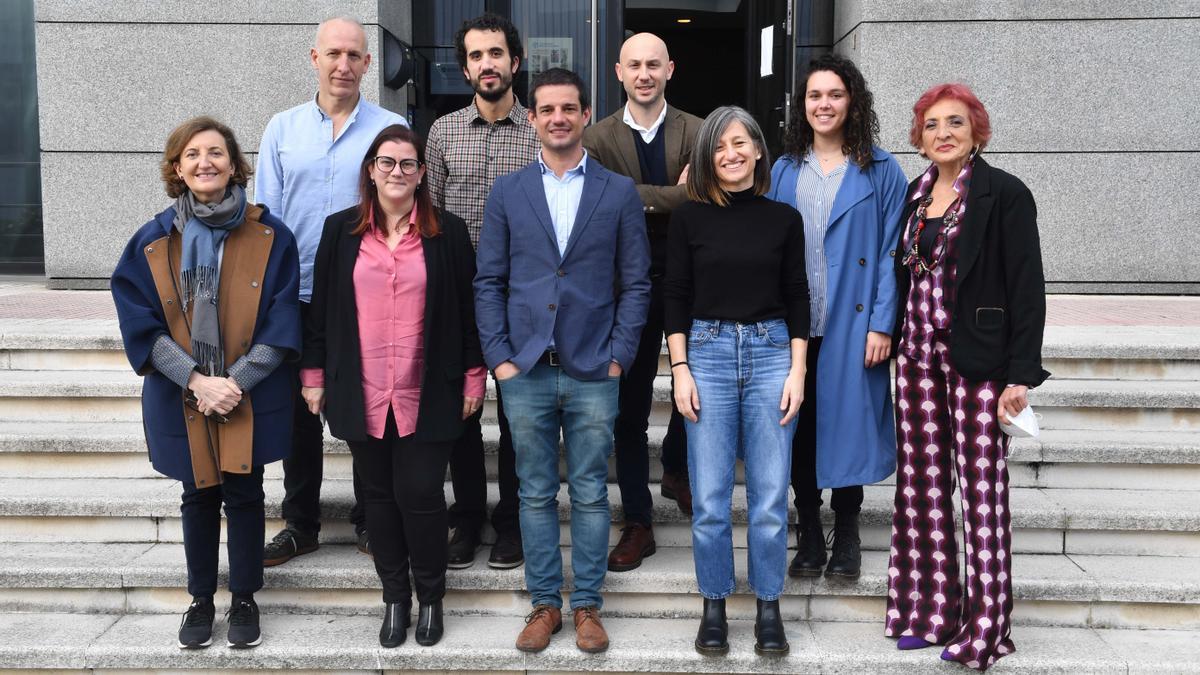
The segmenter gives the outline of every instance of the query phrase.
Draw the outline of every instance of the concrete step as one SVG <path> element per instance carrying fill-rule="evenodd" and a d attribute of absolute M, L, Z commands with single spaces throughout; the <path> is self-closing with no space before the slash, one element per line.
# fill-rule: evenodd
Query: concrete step
<path fill-rule="evenodd" d="M 1010 505 L 1015 531 L 1013 546 L 1016 552 L 1136 555 L 1200 556 L 1200 491 L 1087 490 L 1012 488 Z M 179 517 L 179 483 L 166 479 L 0 479 L 0 542 L 181 542 Z M 888 550 L 894 487 L 866 486 L 862 517 L 864 546 L 869 549 Z M 323 488 L 322 508 L 327 525 L 322 536 L 324 541 L 339 542 L 352 541 L 352 534 L 345 522 L 353 500 L 350 480 L 327 480 Z M 653 517 L 659 544 L 666 546 L 690 546 L 690 518 L 653 489 Z M 732 505 L 735 546 L 744 547 L 747 512 L 744 486 L 735 486 Z M 283 490 L 280 481 L 265 482 L 268 533 L 281 526 L 279 506 Z M 611 539 L 615 544 L 623 517 L 618 488 L 610 484 L 612 527 Z M 569 536 L 569 499 L 564 485 L 557 501 L 565 542 Z M 498 501 L 498 487 L 493 483 L 488 485 L 490 505 Z M 452 502 L 452 488 L 446 483 L 447 502 Z M 830 523 L 833 515 L 824 509 L 823 516 Z"/>
<path fill-rule="evenodd" d="M 569 621 L 544 652 L 524 655 L 512 646 L 524 622 L 516 616 L 448 617 L 445 637 L 436 647 L 422 648 L 411 639 L 395 650 L 379 648 L 377 616 L 336 617 L 320 614 L 282 615 L 267 613 L 262 618 L 264 644 L 252 650 L 236 651 L 221 646 L 227 627 L 221 618 L 214 628 L 214 647 L 197 651 L 180 650 L 174 645 L 180 614 L 0 614 L 0 661 L 14 668 L 146 671 L 165 669 L 205 669 L 216 671 L 362 670 L 376 672 L 423 670 L 473 672 L 560 672 L 733 673 L 840 673 L 951 672 L 956 666 L 939 661 L 937 649 L 902 652 L 881 635 L 880 622 L 787 621 L 785 625 L 792 651 L 786 658 L 765 658 L 754 655 L 753 621 L 730 621 L 730 653 L 723 657 L 701 657 L 692 646 L 698 622 L 691 619 L 604 619 L 612 646 L 602 655 L 586 655 L 576 649 Z M 1017 626 L 1012 630 L 1016 651 L 997 662 L 989 672 L 1054 673 L 1200 672 L 1200 631 L 1147 631 Z"/>
<path fill-rule="evenodd" d="M 1041 426 L 1046 429 L 1144 430 L 1184 431 L 1200 429 L 1200 381 L 1118 380 L 1051 380 L 1030 393 L 1030 400 L 1042 417 Z M 140 421 L 140 377 L 129 371 L 45 371 L 8 371 L 0 384 L 0 420 L 96 422 L 101 421 Z M 669 377 L 659 376 L 654 383 L 654 409 L 651 414 L 651 424 L 666 425 L 671 408 Z M 489 400 L 483 417 L 487 422 L 496 420 L 494 402 Z M 488 399 L 494 399 L 494 382 L 488 381 Z"/>
<path fill-rule="evenodd" d="M 1014 623 L 1084 627 L 1200 629 L 1200 558 L 1017 554 L 1013 560 Z M 74 544 L 9 544 L 0 555 L 0 611 L 167 612 L 188 602 L 183 546 L 176 544 Z M 381 599 L 378 578 L 369 559 L 349 545 L 330 545 L 267 571 L 259 602 L 265 610 L 278 613 L 374 614 Z M 636 570 L 606 575 L 606 614 L 625 617 L 700 617 L 691 548 L 661 547 Z M 855 582 L 787 578 L 781 605 L 785 618 L 829 621 L 868 620 L 882 614 L 887 587 L 887 552 L 865 552 L 862 577 Z M 521 615 L 528 611 L 523 569 L 495 570 L 486 567 L 487 550 L 481 550 L 472 569 L 448 571 L 446 609 L 453 615 Z M 754 601 L 746 576 L 746 550 L 735 550 L 736 595 L 727 607 L 731 618 L 754 619 Z M 563 549 L 566 589 L 572 588 L 569 547 Z"/>
<path fill-rule="evenodd" d="M 1014 439 L 1008 464 L 1013 487 L 1071 488 L 1200 490 L 1200 435 L 1190 432 L 1112 432 L 1077 430 L 1047 430 L 1037 439 Z M 147 459 L 141 422 L 74 423 L 66 422 L 0 421 L 0 478 L 102 477 L 109 478 L 148 478 L 157 476 Z M 326 436 L 325 475 L 331 478 L 350 478 L 351 460 L 345 442 Z M 658 426 L 648 429 L 652 483 L 661 480 L 661 444 L 666 428 Z M 493 424 L 484 426 L 485 462 L 490 480 L 497 476 L 498 428 Z M 267 477 L 282 477 L 282 464 L 268 465 Z M 609 481 L 616 482 L 615 456 L 610 459 Z M 565 461 L 560 464 L 560 475 L 565 476 Z M 890 477 L 883 484 L 895 484 Z"/>

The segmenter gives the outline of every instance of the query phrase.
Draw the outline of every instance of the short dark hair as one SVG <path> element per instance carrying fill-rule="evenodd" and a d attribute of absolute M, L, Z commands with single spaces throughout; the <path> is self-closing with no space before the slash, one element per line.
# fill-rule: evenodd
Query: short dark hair
<path fill-rule="evenodd" d="M 216 131 L 223 137 L 234 172 L 229 182 L 246 188 L 252 172 L 248 161 L 245 157 L 233 132 L 229 127 L 209 116 L 199 116 L 185 121 L 175 128 L 168 137 L 160 165 L 160 173 L 167 195 L 173 199 L 189 191 L 183 179 L 178 176 L 175 170 L 175 164 L 179 162 L 189 141 L 197 134 L 206 131 Z"/>
<path fill-rule="evenodd" d="M 496 31 L 504 34 L 510 58 L 524 59 L 524 53 L 518 30 L 513 23 L 504 17 L 493 13 L 487 12 L 477 17 L 464 21 L 458 30 L 454 38 L 457 60 L 461 68 L 466 68 L 467 62 L 467 55 L 465 45 L 465 35 L 471 30 Z"/>
<path fill-rule="evenodd" d="M 528 96 L 530 104 L 529 109 L 536 113 L 536 92 L 541 87 L 555 85 L 572 85 L 578 90 L 581 110 L 590 110 L 590 102 L 587 89 L 581 77 L 575 72 L 561 68 L 550 68 L 533 76 Z"/>

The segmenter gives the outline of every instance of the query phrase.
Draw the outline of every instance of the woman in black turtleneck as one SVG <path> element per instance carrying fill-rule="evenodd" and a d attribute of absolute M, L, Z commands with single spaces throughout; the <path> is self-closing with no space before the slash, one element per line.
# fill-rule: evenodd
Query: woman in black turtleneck
<path fill-rule="evenodd" d="M 712 113 L 701 127 L 691 159 L 687 188 L 690 201 L 674 210 L 669 227 L 666 279 L 664 283 L 665 319 L 676 405 L 687 421 L 689 474 L 693 495 L 693 548 L 699 589 L 704 598 L 704 613 L 695 646 L 703 654 L 720 654 L 728 651 L 725 599 L 734 589 L 731 507 L 736 459 L 744 460 L 748 509 L 749 582 L 758 599 L 755 651 L 763 655 L 783 655 L 789 650 L 778 607 L 787 563 L 787 504 L 794 419 L 802 401 L 810 311 L 801 216 L 791 206 L 764 197 L 770 186 L 770 162 L 761 129 L 745 109 L 723 106 Z"/>

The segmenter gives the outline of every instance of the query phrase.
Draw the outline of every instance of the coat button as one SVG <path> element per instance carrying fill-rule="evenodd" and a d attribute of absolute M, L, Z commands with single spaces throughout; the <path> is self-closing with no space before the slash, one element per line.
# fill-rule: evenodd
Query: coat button
<path fill-rule="evenodd" d="M 169 299 L 166 302 L 167 305 L 171 305 L 173 304 L 173 300 Z"/>
<path fill-rule="evenodd" d="M 154 252 L 154 248 L 152 247 L 147 247 L 146 252 L 148 253 L 152 253 Z"/>
<path fill-rule="evenodd" d="M 206 480 L 202 479 L 198 481 L 199 486 L 200 485 L 202 485 L 206 484 Z"/>
<path fill-rule="evenodd" d="M 552 303 L 548 305 L 548 309 L 551 311 L 553 311 L 556 309 L 556 305 Z"/>
<path fill-rule="evenodd" d="M 860 266 L 865 266 L 866 262 L 865 258 L 860 258 L 858 262 L 859 262 Z"/>
<path fill-rule="evenodd" d="M 566 274 L 565 270 L 560 269 L 558 270 L 557 271 L 557 276 L 562 277 L 564 277 Z"/>
<path fill-rule="evenodd" d="M 894 257 L 895 257 L 896 253 L 896 251 L 895 250 L 891 250 L 890 252 L 889 250 L 889 256 Z"/>
<path fill-rule="evenodd" d="M 252 281 L 250 285 L 252 286 L 250 287 L 257 288 L 259 285 L 260 284 L 256 281 Z"/>
<path fill-rule="evenodd" d="M 269 229 L 264 229 L 263 233 L 266 235 L 270 235 L 272 233 L 271 229 L 267 228 Z"/>
<path fill-rule="evenodd" d="M 194 421 L 194 415 L 189 414 L 188 417 L 188 421 Z"/>
<path fill-rule="evenodd" d="M 248 465 L 244 464 L 240 466 L 243 470 L 247 470 L 249 468 Z"/>
<path fill-rule="evenodd" d="M 856 307 L 856 311 L 861 312 L 862 312 L 864 308 L 862 304 L 857 304 Z"/>

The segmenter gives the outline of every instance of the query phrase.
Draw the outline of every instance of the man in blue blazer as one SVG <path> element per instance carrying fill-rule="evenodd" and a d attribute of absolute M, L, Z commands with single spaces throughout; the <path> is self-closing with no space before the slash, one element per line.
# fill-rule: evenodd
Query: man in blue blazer
<path fill-rule="evenodd" d="M 531 84 L 529 118 L 542 144 L 538 160 L 520 171 L 497 178 L 486 204 L 478 250 L 478 272 L 475 280 L 477 321 L 485 358 L 501 389 L 516 454 L 526 583 L 534 607 L 515 646 L 528 653 L 543 650 L 562 625 L 562 572 L 557 504 L 560 429 L 565 442 L 571 500 L 571 535 L 574 588 L 571 598 L 578 648 L 591 653 L 606 650 L 609 640 L 599 618 L 610 525 L 607 479 L 620 377 L 634 360 L 649 304 L 649 249 L 641 202 L 632 180 L 609 171 L 587 156 L 581 138 L 591 113 L 585 86 L 577 74 L 552 68 L 536 76 Z"/>

